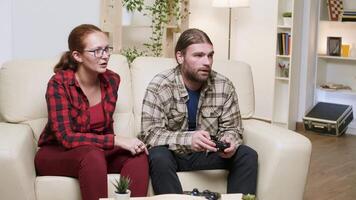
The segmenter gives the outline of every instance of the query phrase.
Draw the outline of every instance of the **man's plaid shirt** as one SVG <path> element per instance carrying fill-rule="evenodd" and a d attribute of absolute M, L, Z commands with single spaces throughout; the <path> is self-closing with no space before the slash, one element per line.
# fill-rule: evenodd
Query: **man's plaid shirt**
<path fill-rule="evenodd" d="M 185 87 L 179 65 L 175 68 L 161 73 L 155 76 L 148 86 L 146 92 L 143 102 L 141 125 L 141 137 L 149 147 L 164 145 L 168 145 L 169 148 L 177 153 L 187 153 L 191 152 L 191 143 L 193 131 L 188 131 L 188 116 L 187 109 L 188 93 Z M 237 96 L 235 89 L 232 83 L 229 79 L 214 71 L 212 71 L 210 76 L 206 83 L 201 90 L 196 119 L 197 125 L 197 129 L 206 131 L 215 136 L 219 139 L 223 136 L 230 137 L 235 140 L 237 145 L 242 144 L 242 134 L 243 130 Z"/>

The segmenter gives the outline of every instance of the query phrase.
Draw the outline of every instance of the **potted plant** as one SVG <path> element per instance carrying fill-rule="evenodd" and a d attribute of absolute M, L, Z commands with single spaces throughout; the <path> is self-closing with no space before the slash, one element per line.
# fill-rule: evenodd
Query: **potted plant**
<path fill-rule="evenodd" d="M 146 53 L 137 49 L 138 48 L 135 47 L 131 48 L 126 48 L 122 50 L 121 49 L 121 54 L 125 56 L 127 59 L 129 64 L 131 64 L 135 58 L 136 58 L 140 56 L 146 56 Z"/>
<path fill-rule="evenodd" d="M 122 0 L 123 9 L 122 10 L 122 25 L 130 25 L 132 20 L 133 13 L 136 11 L 137 11 L 141 12 L 144 6 L 144 0 Z"/>
<path fill-rule="evenodd" d="M 286 26 L 291 26 L 292 24 L 292 12 L 286 12 L 282 13 L 283 20 L 283 24 Z"/>
<path fill-rule="evenodd" d="M 242 198 L 242 200 L 255 200 L 256 199 L 255 195 L 248 194 L 244 194 Z"/>
<path fill-rule="evenodd" d="M 131 181 L 129 177 L 121 176 L 120 177 L 119 182 L 116 178 L 112 184 L 114 185 L 115 189 L 115 199 L 118 200 L 129 200 L 130 198 L 131 191 L 128 189 Z"/>

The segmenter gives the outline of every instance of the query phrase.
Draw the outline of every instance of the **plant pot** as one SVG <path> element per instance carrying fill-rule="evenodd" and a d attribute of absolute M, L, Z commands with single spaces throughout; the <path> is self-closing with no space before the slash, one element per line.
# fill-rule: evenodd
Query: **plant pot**
<path fill-rule="evenodd" d="M 129 200 L 130 199 L 131 191 L 130 190 L 126 190 L 128 191 L 124 194 L 120 194 L 115 192 L 115 200 Z"/>
<path fill-rule="evenodd" d="M 133 16 L 133 12 L 129 11 L 124 7 L 122 9 L 122 26 L 126 26 L 131 25 Z"/>
<path fill-rule="evenodd" d="M 281 68 L 280 75 L 282 77 L 288 78 L 289 76 L 289 68 L 283 68 L 282 70 Z"/>
<path fill-rule="evenodd" d="M 292 25 L 292 18 L 290 17 L 283 17 L 283 22 L 284 26 L 288 26 L 291 27 Z"/>

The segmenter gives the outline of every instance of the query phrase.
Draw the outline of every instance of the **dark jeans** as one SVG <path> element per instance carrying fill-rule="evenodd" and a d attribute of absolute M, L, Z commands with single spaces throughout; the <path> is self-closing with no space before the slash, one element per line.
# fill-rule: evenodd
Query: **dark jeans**
<path fill-rule="evenodd" d="M 179 155 L 171 151 L 165 146 L 160 146 L 154 147 L 149 150 L 149 155 L 150 173 L 152 184 L 155 194 L 178 193 L 183 193 L 182 188 L 176 172 L 183 171 L 205 170 L 216 169 L 225 169 L 229 170 L 227 189 L 227 193 L 232 193 L 255 194 L 256 190 L 258 159 L 257 153 L 251 148 L 244 145 L 240 145 L 235 154 L 229 159 L 222 158 L 216 153 L 209 153 L 207 157 L 204 152 L 197 152 L 189 154 Z"/>
<path fill-rule="evenodd" d="M 147 194 L 149 173 L 147 156 L 143 153 L 133 157 L 130 152 L 119 147 L 115 147 L 111 150 L 103 150 L 91 145 L 78 147 L 73 149 L 67 150 L 59 146 L 45 146 L 40 148 L 36 155 L 35 160 L 36 171 L 39 176 L 66 176 L 78 178 L 83 200 L 97 200 L 108 196 L 107 181 L 107 173 L 119 173 L 124 176 L 129 176 L 131 180 L 130 190 L 133 197 L 138 196 L 146 196 Z"/>

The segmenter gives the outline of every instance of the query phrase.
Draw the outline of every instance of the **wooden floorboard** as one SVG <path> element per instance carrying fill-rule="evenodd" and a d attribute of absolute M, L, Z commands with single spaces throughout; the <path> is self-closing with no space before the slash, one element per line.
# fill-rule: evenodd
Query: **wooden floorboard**
<path fill-rule="evenodd" d="M 307 183 L 304 196 L 304 200 L 356 200 L 356 136 L 348 134 L 338 137 L 327 136 L 309 132 L 299 132 L 311 140 L 312 144 L 312 153 L 308 177 Z"/>

